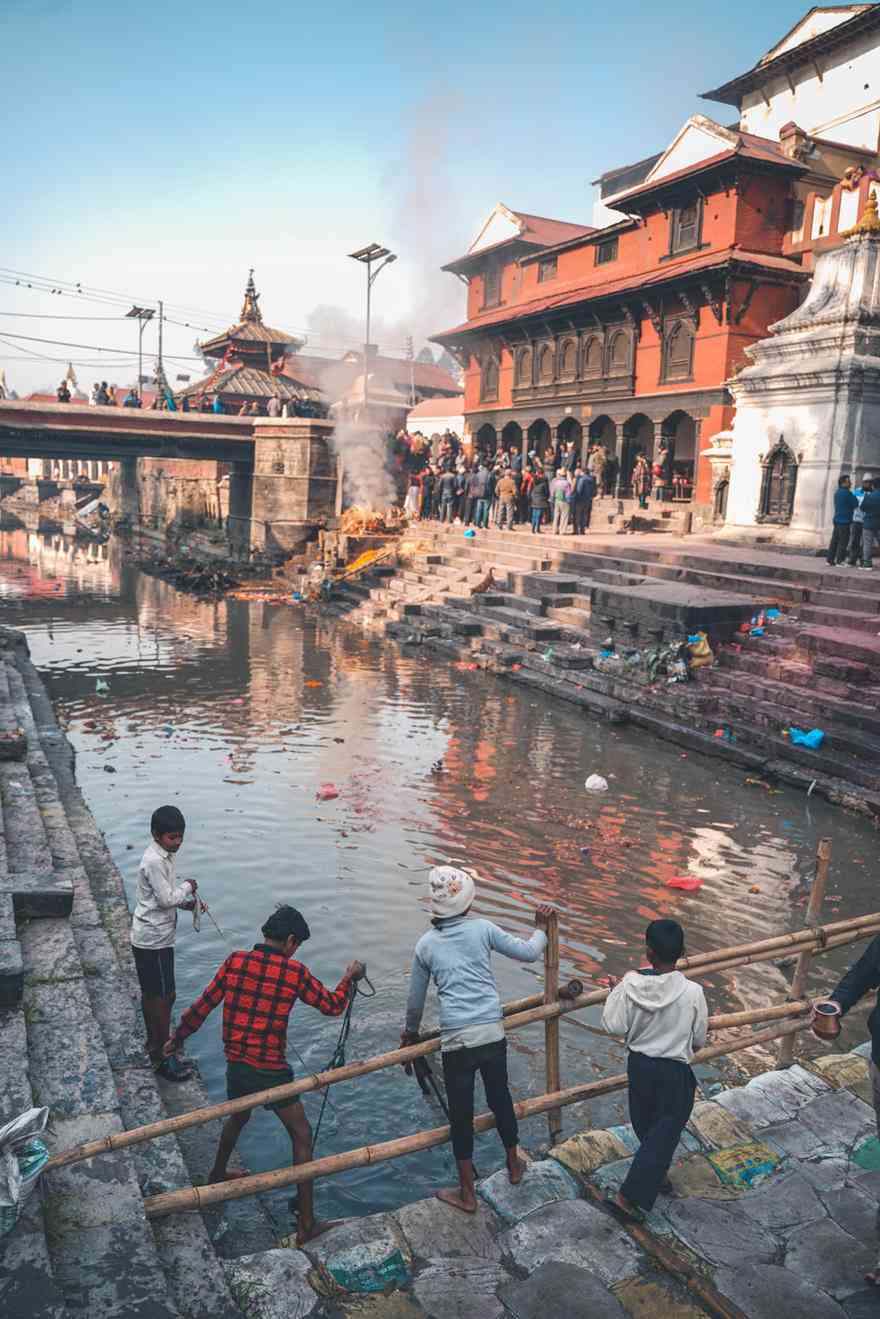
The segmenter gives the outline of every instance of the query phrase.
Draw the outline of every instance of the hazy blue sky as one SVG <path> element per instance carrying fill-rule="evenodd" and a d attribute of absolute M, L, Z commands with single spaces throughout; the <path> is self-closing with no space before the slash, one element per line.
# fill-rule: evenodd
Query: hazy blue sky
<path fill-rule="evenodd" d="M 436 268 L 464 250 L 494 202 L 563 219 L 589 222 L 597 174 L 663 148 L 689 113 L 702 112 L 731 123 L 734 109 L 700 101 L 697 94 L 752 65 L 809 7 L 793 0 L 744 0 L 733 11 L 706 4 L 523 3 L 365 4 L 299 5 L 157 0 L 134 9 L 104 0 L 5 0 L 0 13 L 0 104 L 2 108 L 0 262 L 5 267 L 207 310 L 192 322 L 212 328 L 235 317 L 248 267 L 254 265 L 267 322 L 285 329 L 317 327 L 325 334 L 313 344 L 328 349 L 362 333 L 362 271 L 345 253 L 374 239 L 394 246 L 399 258 L 374 287 L 381 339 L 389 348 L 456 322 L 463 309 L 463 288 Z M 9 312 L 106 315 L 106 309 L 0 284 L 0 334 L 26 333 L 91 345 L 131 346 L 134 330 L 107 322 L 11 319 Z M 53 363 L 14 365 L 17 350 L 0 342 L 0 363 L 19 390 L 57 382 L 59 368 Z M 169 328 L 171 351 L 191 353 L 193 329 Z M 29 353 L 87 358 L 95 353 L 19 343 Z M 133 378 L 123 367 L 113 366 L 117 380 Z"/>

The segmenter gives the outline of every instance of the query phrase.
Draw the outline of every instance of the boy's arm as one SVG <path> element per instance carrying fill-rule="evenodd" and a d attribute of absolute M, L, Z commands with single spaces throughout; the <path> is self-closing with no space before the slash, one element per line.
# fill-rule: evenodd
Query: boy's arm
<path fill-rule="evenodd" d="M 226 961 L 224 961 L 213 979 L 200 996 L 182 1015 L 180 1021 L 169 1042 L 176 1046 L 198 1030 L 213 1010 L 222 1000 L 225 994 L 225 983 Z"/>
<path fill-rule="evenodd" d="M 862 956 L 848 971 L 838 985 L 827 997 L 839 1003 L 843 1014 L 850 1010 L 867 992 L 880 986 L 880 937 L 873 940 Z"/>
<path fill-rule="evenodd" d="M 159 907 L 175 907 L 192 898 L 194 891 L 192 884 L 188 879 L 177 885 L 169 884 L 164 871 L 164 867 L 160 861 L 150 859 L 142 868 L 151 887 Z"/>
<path fill-rule="evenodd" d="M 611 992 L 605 1002 L 601 1022 L 603 1029 L 614 1036 L 626 1037 L 629 1030 L 629 1017 L 628 1008 L 629 1002 L 624 984 L 620 981 Z"/>
<path fill-rule="evenodd" d="M 418 1034 L 424 1009 L 427 991 L 430 981 L 430 971 L 420 957 L 416 953 L 412 964 L 405 1019 L 404 1034 Z"/>
<path fill-rule="evenodd" d="M 701 987 L 697 1001 L 696 1008 L 695 1021 L 693 1031 L 693 1045 L 696 1051 L 700 1049 L 705 1045 L 708 1035 L 708 1009 L 705 994 Z"/>
<path fill-rule="evenodd" d="M 547 937 L 543 929 L 536 929 L 530 937 L 525 940 L 509 934 L 487 920 L 489 942 L 490 948 L 511 959 L 528 963 L 537 961 L 542 955 L 547 943 Z"/>
<path fill-rule="evenodd" d="M 305 967 L 301 966 L 300 982 L 296 992 L 299 999 L 328 1016 L 339 1016 L 344 1012 L 349 1000 L 352 978 L 348 972 L 342 977 L 335 990 L 330 990 Z"/>

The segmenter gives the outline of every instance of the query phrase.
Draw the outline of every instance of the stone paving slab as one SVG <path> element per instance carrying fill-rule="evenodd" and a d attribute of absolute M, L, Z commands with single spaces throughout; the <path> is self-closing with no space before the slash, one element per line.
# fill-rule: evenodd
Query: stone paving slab
<path fill-rule="evenodd" d="M 47 1218 L 54 1233 L 65 1233 L 112 1224 L 118 1226 L 144 1223 L 142 1195 L 127 1151 L 109 1151 L 90 1159 L 60 1167 L 46 1174 L 43 1180 Z M 117 1113 L 110 1113 L 53 1120 L 53 1148 L 64 1150 L 86 1141 L 117 1133 L 123 1129 Z"/>
<path fill-rule="evenodd" d="M 507 1224 L 512 1226 L 543 1207 L 558 1201 L 577 1200 L 581 1194 L 580 1186 L 569 1171 L 553 1159 L 528 1162 L 522 1179 L 518 1185 L 511 1185 L 505 1166 L 478 1184 L 478 1195 Z"/>
<path fill-rule="evenodd" d="M 808 1180 L 799 1171 L 793 1170 L 743 1195 L 738 1202 L 743 1214 L 757 1225 L 777 1235 L 795 1227 L 804 1226 L 825 1217 L 826 1211 L 825 1206 Z"/>
<path fill-rule="evenodd" d="M 225 1271 L 231 1294 L 240 1311 L 251 1319 L 305 1319 L 317 1309 L 319 1298 L 309 1283 L 308 1278 L 311 1266 L 305 1255 L 297 1250 L 280 1248 L 225 1262 Z"/>
<path fill-rule="evenodd" d="M 179 1311 L 166 1292 L 164 1276 L 156 1254 L 153 1239 L 146 1224 L 138 1240 L 125 1226 L 104 1225 L 75 1232 L 49 1233 L 49 1241 L 56 1280 L 63 1291 L 71 1310 L 80 1312 L 92 1319 L 179 1319 Z"/>
<path fill-rule="evenodd" d="M 873 1108 L 844 1089 L 831 1092 L 815 1099 L 801 1110 L 800 1119 L 829 1149 L 833 1147 L 831 1141 L 844 1147 L 853 1145 L 869 1136 L 876 1135 L 876 1118 Z"/>
<path fill-rule="evenodd" d="M 505 1311 L 496 1294 L 500 1285 L 509 1277 L 499 1264 L 488 1261 L 436 1259 L 429 1262 L 429 1266 L 416 1278 L 413 1289 L 416 1298 L 424 1313 L 432 1319 L 503 1319 Z"/>
<path fill-rule="evenodd" d="M 28 1022 L 28 1038 L 34 1103 L 49 1106 L 52 1119 L 112 1111 L 116 1105 L 115 1087 L 98 1026 L 93 1018 L 65 1022 L 63 1017 L 55 1024 Z M 65 989 L 75 989 L 79 982 L 69 982 Z"/>
<path fill-rule="evenodd" d="M 754 1264 L 746 1261 L 734 1269 L 722 1269 L 717 1272 L 714 1280 L 716 1288 L 743 1311 L 751 1319 L 802 1319 L 844 1319 L 844 1310 L 826 1294 L 818 1291 L 787 1268 L 769 1264 Z"/>
<path fill-rule="evenodd" d="M 29 1077 L 29 1063 L 24 1015 L 19 1008 L 0 1008 L 0 1126 L 33 1105 Z M 15 1066 L 4 1065 L 2 1060 L 15 1059 Z"/>
<path fill-rule="evenodd" d="M 611 1215 L 584 1200 L 548 1205 L 502 1234 L 499 1241 L 503 1254 L 511 1257 L 515 1266 L 530 1273 L 547 1261 L 572 1264 L 588 1269 L 609 1286 L 635 1275 L 646 1257 Z"/>
<path fill-rule="evenodd" d="M 633 1319 L 665 1319 L 705 1319 L 706 1311 L 688 1298 L 685 1289 L 659 1274 L 656 1278 L 638 1277 L 626 1281 L 614 1287 L 614 1293 L 621 1302 L 626 1313 Z"/>
<path fill-rule="evenodd" d="M 626 1319 L 627 1312 L 616 1297 L 595 1275 L 578 1266 L 554 1261 L 543 1264 L 524 1281 L 506 1283 L 499 1292 L 506 1313 L 514 1319 L 619 1319 Z"/>
<path fill-rule="evenodd" d="M 745 1212 L 741 1200 L 724 1203 L 698 1200 L 672 1201 L 665 1208 L 666 1219 L 680 1240 L 699 1258 L 706 1260 L 710 1265 L 736 1268 L 750 1262 L 772 1263 L 780 1253 L 780 1244 Z"/>
<path fill-rule="evenodd" d="M 788 1238 L 785 1255 L 785 1268 L 787 1273 L 824 1292 L 838 1300 L 863 1290 L 863 1274 L 877 1264 L 877 1247 L 865 1248 L 829 1218 L 792 1233 Z"/>
<path fill-rule="evenodd" d="M 394 1217 L 413 1255 L 424 1259 L 441 1257 L 448 1258 L 478 1258 L 494 1261 L 500 1260 L 501 1252 L 497 1237 L 505 1225 L 486 1204 L 478 1204 L 476 1214 L 466 1215 L 434 1198 L 409 1204 L 396 1213 Z"/>

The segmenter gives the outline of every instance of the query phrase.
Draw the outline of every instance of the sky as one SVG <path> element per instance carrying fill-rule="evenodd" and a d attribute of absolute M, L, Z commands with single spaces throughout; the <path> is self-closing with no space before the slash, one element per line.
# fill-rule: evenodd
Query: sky
<path fill-rule="evenodd" d="M 428 336 L 463 319 L 465 288 L 439 266 L 464 252 L 494 204 L 589 224 L 598 174 L 665 148 L 687 116 L 699 112 L 731 124 L 734 108 L 700 100 L 698 94 L 751 67 L 809 8 L 789 0 L 743 0 L 734 10 L 677 1 L 620 5 L 569 0 L 450 3 L 426 8 L 393 0 L 375 4 L 257 5 L 225 0 L 158 0 L 137 8 L 99 0 L 5 0 L 0 5 L 0 366 L 17 392 L 54 387 L 72 357 L 81 382 L 107 378 L 124 385 L 135 380 L 136 324 L 121 319 L 122 302 L 165 302 L 170 312 L 164 346 L 178 372 L 202 373 L 192 345 L 237 319 L 248 270 L 253 266 L 267 324 L 309 334 L 309 350 L 336 355 L 363 338 L 364 270 L 346 254 L 374 240 L 392 247 L 398 258 L 375 282 L 373 339 L 386 351 L 403 353 L 408 333 L 419 351 Z M 61 282 L 81 284 L 86 294 L 40 292 Z M 144 334 L 145 351 L 156 352 L 155 323 Z M 95 288 L 117 295 L 116 300 L 91 301 Z"/>

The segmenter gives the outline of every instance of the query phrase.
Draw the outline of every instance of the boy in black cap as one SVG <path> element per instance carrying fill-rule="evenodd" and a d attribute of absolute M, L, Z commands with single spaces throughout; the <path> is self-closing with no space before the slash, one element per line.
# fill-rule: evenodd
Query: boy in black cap
<path fill-rule="evenodd" d="M 618 1195 L 610 1197 L 610 1205 L 625 1216 L 640 1222 L 652 1209 L 658 1193 L 666 1185 L 669 1166 L 693 1107 L 697 1081 L 690 1065 L 694 1052 L 706 1042 L 708 1015 L 703 988 L 675 969 L 685 947 L 682 927 L 674 920 L 662 919 L 651 922 L 646 930 L 646 948 L 650 968 L 627 973 L 607 997 L 601 1023 L 609 1033 L 626 1038 L 629 1107 L 632 1125 L 641 1143 Z"/>
<path fill-rule="evenodd" d="M 286 1058 L 288 1017 L 298 998 L 328 1016 L 341 1016 L 348 1004 L 353 982 L 363 977 L 365 967 L 353 960 L 334 991 L 328 990 L 293 954 L 310 936 L 310 929 L 300 912 L 290 905 L 280 905 L 262 926 L 263 941 L 247 951 L 233 952 L 222 964 L 213 980 L 183 1016 L 163 1051 L 169 1059 L 202 1024 L 222 1000 L 224 1004 L 222 1033 L 227 1064 L 227 1096 L 234 1099 L 290 1083 L 294 1076 Z M 285 1098 L 265 1106 L 276 1113 L 291 1137 L 294 1163 L 307 1163 L 312 1157 L 311 1131 L 301 1100 Z M 246 1174 L 228 1174 L 227 1165 L 239 1135 L 251 1116 L 251 1109 L 232 1114 L 224 1124 L 209 1183 L 219 1182 Z M 299 1183 L 297 1244 L 302 1245 L 330 1226 L 314 1220 L 312 1182 Z"/>

